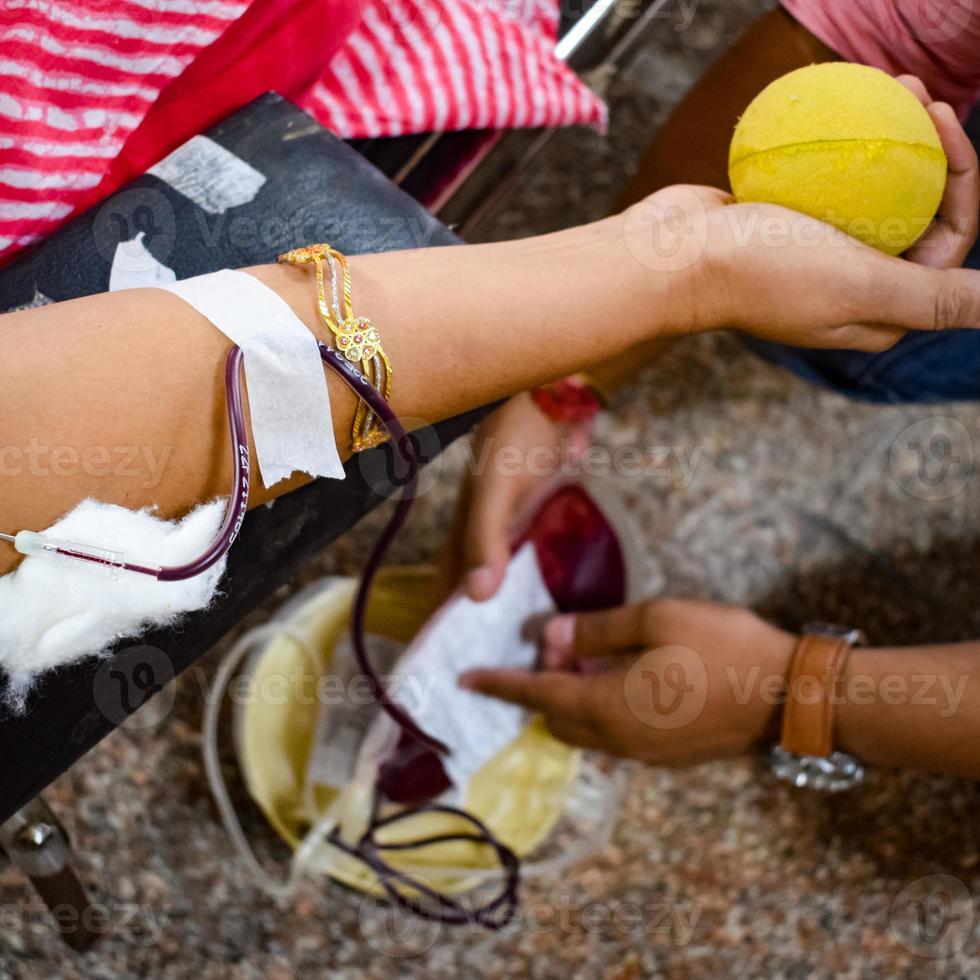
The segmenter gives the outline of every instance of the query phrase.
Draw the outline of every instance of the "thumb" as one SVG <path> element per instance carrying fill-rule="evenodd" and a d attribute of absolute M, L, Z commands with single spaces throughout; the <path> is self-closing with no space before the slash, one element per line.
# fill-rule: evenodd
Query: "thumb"
<path fill-rule="evenodd" d="M 518 481 L 506 479 L 488 472 L 484 477 L 474 483 L 469 508 L 462 531 L 463 587 L 467 595 L 475 601 L 485 601 L 496 594 L 504 577 L 511 554 L 511 531 L 518 502 L 519 488 Z"/>

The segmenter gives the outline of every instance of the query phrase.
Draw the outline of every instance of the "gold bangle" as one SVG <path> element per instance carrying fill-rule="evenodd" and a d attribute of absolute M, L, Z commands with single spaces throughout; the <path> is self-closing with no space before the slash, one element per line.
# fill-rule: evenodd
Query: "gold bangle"
<path fill-rule="evenodd" d="M 392 368 L 382 342 L 380 332 L 369 318 L 355 315 L 353 311 L 350 265 L 344 255 L 327 244 L 315 244 L 291 250 L 278 257 L 278 262 L 298 266 L 313 265 L 315 269 L 317 304 L 320 317 L 331 332 L 337 349 L 352 363 L 360 363 L 364 374 L 386 400 L 390 400 L 392 380 Z M 357 452 L 383 442 L 387 437 L 386 433 L 363 402 L 359 400 L 352 427 L 352 450 Z M 331 272 L 331 300 L 327 297 L 324 269 L 325 262 L 329 265 Z M 341 267 L 343 278 L 343 290 L 338 290 L 335 263 Z"/>

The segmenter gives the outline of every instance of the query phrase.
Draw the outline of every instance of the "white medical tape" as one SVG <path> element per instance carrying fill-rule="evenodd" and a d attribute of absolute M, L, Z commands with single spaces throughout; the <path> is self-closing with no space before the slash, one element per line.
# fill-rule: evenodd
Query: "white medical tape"
<path fill-rule="evenodd" d="M 251 275 L 239 271 L 225 270 L 156 287 L 172 292 L 193 307 L 243 351 L 255 451 L 264 484 L 268 489 L 298 470 L 314 477 L 345 478 L 334 436 L 328 389 L 316 338 L 279 295 Z"/>

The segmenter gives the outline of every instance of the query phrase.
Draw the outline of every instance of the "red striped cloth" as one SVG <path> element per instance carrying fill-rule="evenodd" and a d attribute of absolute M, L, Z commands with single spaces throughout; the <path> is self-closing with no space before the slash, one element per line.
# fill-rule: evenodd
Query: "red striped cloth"
<path fill-rule="evenodd" d="M 877 67 L 891 74 L 915 74 L 923 81 L 933 98 L 949 102 L 964 121 L 980 97 L 980 5 L 973 0 L 847 0 L 843 3 L 830 0 L 781 0 L 782 4 L 798 21 L 846 60 Z"/>
<path fill-rule="evenodd" d="M 366 0 L 361 22 L 319 81 L 300 99 L 300 105 L 334 131 L 349 137 L 372 137 L 434 130 L 552 126 L 580 123 L 604 126 L 605 106 L 554 53 L 558 24 L 559 0 Z"/>
<path fill-rule="evenodd" d="M 194 62 L 196 82 L 224 43 L 226 33 L 248 9 L 251 18 L 260 6 L 311 6 L 295 0 L 0 0 L 0 262 L 48 234 L 80 209 L 107 195 L 131 175 L 118 161 L 136 129 L 143 157 L 149 138 L 143 121 L 158 98 Z M 258 78 L 253 64 L 248 80 L 255 90 L 278 89 L 291 95 L 324 126 L 344 137 L 377 136 L 447 129 L 605 123 L 605 107 L 554 55 L 559 0 L 359 0 L 363 17 L 321 73 L 302 91 L 283 84 L 297 79 L 294 63 L 285 55 L 278 70 L 264 59 Z M 163 153 L 211 121 L 203 114 L 188 133 L 175 130 L 173 114 L 166 118 L 166 132 L 156 135 Z M 213 77 L 226 80 L 227 65 L 217 61 Z M 323 35 L 329 35 L 330 18 L 323 17 Z M 235 106 L 217 106 L 222 116 Z M 201 105 L 208 107 L 206 84 Z"/>
<path fill-rule="evenodd" d="M 169 84 L 248 7 L 246 0 L 33 0 L 4 0 L 0 13 L 0 258 L 42 237 L 75 212 L 103 175 L 164 87 Z"/>

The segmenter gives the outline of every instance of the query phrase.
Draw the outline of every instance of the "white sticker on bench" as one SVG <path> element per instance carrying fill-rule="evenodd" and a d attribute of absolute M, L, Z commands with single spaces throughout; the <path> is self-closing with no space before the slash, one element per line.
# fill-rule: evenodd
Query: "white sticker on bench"
<path fill-rule="evenodd" d="M 316 338 L 278 294 L 251 275 L 240 271 L 222 270 L 218 272 L 159 286 L 186 301 L 243 351 L 248 398 L 256 455 L 264 484 L 268 489 L 298 471 L 314 477 L 345 478 L 334 436 L 329 394 Z"/>
<path fill-rule="evenodd" d="M 109 291 L 113 292 L 130 288 L 142 288 L 168 284 L 176 280 L 176 275 L 173 269 L 159 262 L 146 248 L 144 242 L 145 232 L 139 231 L 133 240 L 119 242 L 115 251 L 109 279 Z"/>
<path fill-rule="evenodd" d="M 197 135 L 180 146 L 147 171 L 164 181 L 208 213 L 221 214 L 230 208 L 240 206 L 251 201 L 266 182 L 266 177 L 244 161 L 206 136 Z"/>

